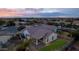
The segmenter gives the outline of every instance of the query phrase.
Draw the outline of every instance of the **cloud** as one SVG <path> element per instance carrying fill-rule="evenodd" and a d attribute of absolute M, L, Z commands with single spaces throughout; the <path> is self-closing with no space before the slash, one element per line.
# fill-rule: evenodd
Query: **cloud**
<path fill-rule="evenodd" d="M 40 11 L 38 12 L 41 13 L 50 13 L 55 12 L 59 12 L 59 10 L 51 8 L 46 8 L 48 9 L 43 9 Z"/>
<path fill-rule="evenodd" d="M 13 7 L 13 9 L 7 8 L 0 8 L 0 17 L 3 16 L 1 17 L 5 16 L 3 17 L 8 16 L 27 16 L 25 17 L 30 16 L 39 16 L 39 13 L 41 17 L 41 13 L 46 14 L 44 13 L 48 13 L 48 15 L 52 13 L 58 12 L 61 13 L 66 14 L 70 16 L 79 16 L 79 12 L 78 14 L 79 10 L 79 8 L 23 8 L 25 9 L 18 8 L 14 9 Z M 42 16 L 43 16 L 43 15 L 42 14 Z"/>

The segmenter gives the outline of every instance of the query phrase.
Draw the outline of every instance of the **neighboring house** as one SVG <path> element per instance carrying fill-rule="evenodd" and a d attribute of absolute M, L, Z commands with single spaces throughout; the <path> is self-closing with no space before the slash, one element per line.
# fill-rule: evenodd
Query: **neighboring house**
<path fill-rule="evenodd" d="M 73 20 L 73 24 L 78 25 L 79 27 L 79 20 L 75 20 L 74 22 Z"/>
<path fill-rule="evenodd" d="M 15 23 L 17 27 L 21 25 L 25 25 L 27 23 L 23 21 L 16 21 Z"/>
<path fill-rule="evenodd" d="M 1 27 L 0 30 L 0 47 L 2 43 L 3 44 L 4 44 L 8 42 L 8 40 L 9 40 L 15 35 L 16 35 L 17 30 L 15 26 L 11 26 L 7 27 Z"/>
<path fill-rule="evenodd" d="M 17 30 L 18 31 L 16 27 L 14 26 L 8 26 L 4 27 L 1 27 L 0 30 L 0 35 L 12 35 L 16 34 Z"/>
<path fill-rule="evenodd" d="M 0 47 L 1 45 L 1 44 L 5 44 L 8 40 L 11 40 L 9 39 L 13 36 L 9 35 L 2 35 L 4 36 L 0 36 Z"/>
<path fill-rule="evenodd" d="M 41 42 L 42 42 L 46 44 L 52 41 L 57 39 L 57 33 L 56 32 L 57 28 L 55 26 L 49 25 L 45 25 L 41 24 L 43 25 L 36 25 L 27 27 L 20 32 L 22 37 L 25 38 L 29 38 L 27 39 L 32 38 L 36 40 L 34 40 L 36 45 L 37 45 Z"/>

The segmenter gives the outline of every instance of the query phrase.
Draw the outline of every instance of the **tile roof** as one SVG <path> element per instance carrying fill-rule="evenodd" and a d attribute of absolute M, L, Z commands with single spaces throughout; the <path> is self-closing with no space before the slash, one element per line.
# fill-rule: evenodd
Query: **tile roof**
<path fill-rule="evenodd" d="M 11 26 L 7 27 L 2 27 L 2 29 L 0 29 L 0 35 L 7 35 L 14 34 L 18 31 L 17 30 L 15 26 Z"/>
<path fill-rule="evenodd" d="M 29 32 L 31 37 L 38 39 L 39 39 L 46 35 L 47 36 L 54 32 L 54 28 L 55 29 L 57 28 L 55 26 L 47 25 L 38 25 L 34 26 L 27 27 L 22 31 L 28 31 Z"/>

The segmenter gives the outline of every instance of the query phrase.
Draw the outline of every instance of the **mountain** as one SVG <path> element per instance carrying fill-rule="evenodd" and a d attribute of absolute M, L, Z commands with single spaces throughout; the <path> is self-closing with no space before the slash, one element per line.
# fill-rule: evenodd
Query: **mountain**
<path fill-rule="evenodd" d="M 68 14 L 66 14 L 58 12 L 55 12 L 51 13 L 40 13 L 37 15 L 44 17 L 50 17 L 53 16 L 51 17 L 55 16 L 53 17 L 58 16 L 68 16 Z"/>

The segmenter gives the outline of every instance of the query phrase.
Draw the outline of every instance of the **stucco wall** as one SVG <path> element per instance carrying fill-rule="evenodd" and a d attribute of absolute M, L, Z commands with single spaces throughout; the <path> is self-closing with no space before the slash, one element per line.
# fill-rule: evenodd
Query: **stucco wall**
<path fill-rule="evenodd" d="M 47 42 L 45 43 L 48 43 L 57 39 L 57 34 L 56 33 L 52 33 L 52 34 L 48 36 L 46 40 Z"/>

